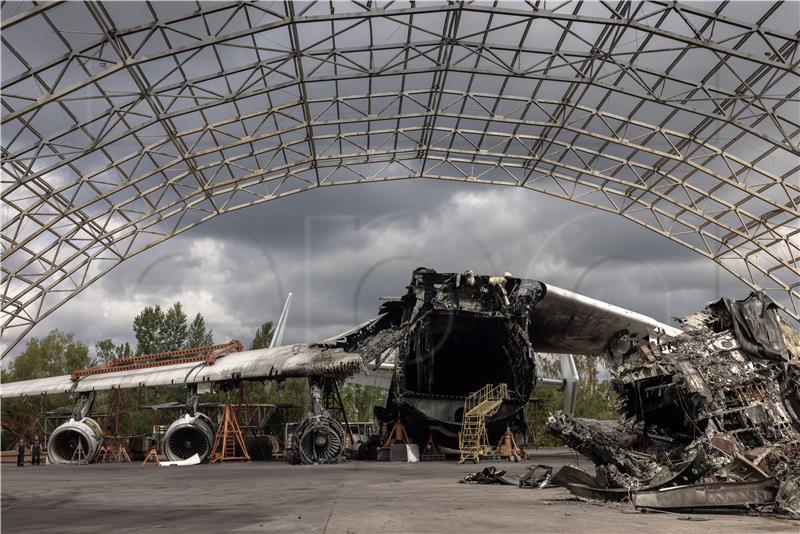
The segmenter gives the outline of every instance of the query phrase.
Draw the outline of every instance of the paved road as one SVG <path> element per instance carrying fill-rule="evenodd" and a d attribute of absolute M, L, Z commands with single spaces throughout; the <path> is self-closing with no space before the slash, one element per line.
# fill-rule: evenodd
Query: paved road
<path fill-rule="evenodd" d="M 610 506 L 580 502 L 561 489 L 531 490 L 508 486 L 464 485 L 456 482 L 474 466 L 461 466 L 451 462 L 414 464 L 359 462 L 330 466 L 294 466 L 276 462 L 163 468 L 113 464 L 67 467 L 49 466 L 17 468 L 6 464 L 2 466 L 0 490 L 2 498 L 1 532 L 120 532 L 143 531 L 180 532 L 311 532 L 348 533 L 441 532 L 451 534 L 473 532 L 565 532 L 588 533 L 630 532 L 675 533 L 800 532 L 800 522 L 736 515 L 642 514 L 627 505 Z M 575 460 L 571 454 L 545 451 L 524 464 L 501 464 L 512 473 L 523 473 L 528 462 L 558 465 Z"/>

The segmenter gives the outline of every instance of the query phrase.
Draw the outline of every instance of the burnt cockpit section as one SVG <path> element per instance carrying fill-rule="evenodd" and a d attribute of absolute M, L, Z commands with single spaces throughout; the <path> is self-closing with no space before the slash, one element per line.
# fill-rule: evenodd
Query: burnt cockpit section
<path fill-rule="evenodd" d="M 526 358 L 518 358 L 519 354 L 528 350 L 527 339 L 520 328 L 506 318 L 483 318 L 470 313 L 434 310 L 417 323 L 410 333 L 405 353 L 403 379 L 401 385 L 405 390 L 422 394 L 463 396 L 482 387 L 488 383 L 506 383 L 511 390 L 522 396 L 526 385 L 530 383 L 531 369 L 525 369 Z"/>
<path fill-rule="evenodd" d="M 385 303 L 380 311 L 394 327 L 390 332 L 399 333 L 393 353 L 396 370 L 385 414 L 385 418 L 401 417 L 409 430 L 423 444 L 430 433 L 442 445 L 455 445 L 463 414 L 464 398 L 487 384 L 507 383 L 510 397 L 490 421 L 489 432 L 498 436 L 509 427 L 524 431 L 521 409 L 531 396 L 536 377 L 532 348 L 528 338 L 530 309 L 545 291 L 539 282 L 506 276 L 479 276 L 472 273 L 438 273 L 429 269 L 421 268 L 416 270 L 407 292 L 403 297 Z"/>
<path fill-rule="evenodd" d="M 596 354 L 606 350 L 612 341 L 641 340 L 653 335 L 669 337 L 679 335 L 681 331 L 638 313 L 530 279 L 514 277 L 507 273 L 502 275 L 478 275 L 470 271 L 459 273 L 439 273 L 429 268 L 417 268 L 405 294 L 385 301 L 378 317 L 336 337 L 317 344 L 321 349 L 334 348 L 361 356 L 366 374 L 372 373 L 391 383 L 386 407 L 376 410 L 379 420 L 389 424 L 400 418 L 417 444 L 424 444 L 431 435 L 438 445 L 456 448 L 463 415 L 465 397 L 489 384 L 506 384 L 508 397 L 488 421 L 489 440 L 496 443 L 505 430 L 515 431 L 518 445 L 525 442 L 525 425 L 521 413 L 537 382 L 533 351 L 561 354 Z"/>

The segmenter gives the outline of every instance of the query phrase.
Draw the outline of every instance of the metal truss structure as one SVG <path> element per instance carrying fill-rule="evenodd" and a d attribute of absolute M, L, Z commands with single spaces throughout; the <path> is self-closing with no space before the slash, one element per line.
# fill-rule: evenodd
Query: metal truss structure
<path fill-rule="evenodd" d="M 2 330 L 7 352 L 36 323 L 122 261 L 222 213 L 323 186 L 421 177 L 521 187 L 616 213 L 713 260 L 754 288 L 763 288 L 795 319 L 800 318 L 800 62 L 797 2 L 630 3 L 626 2 L 536 2 L 464 3 L 343 1 L 307 3 L 79 2 L 7 2 L 2 5 Z"/>

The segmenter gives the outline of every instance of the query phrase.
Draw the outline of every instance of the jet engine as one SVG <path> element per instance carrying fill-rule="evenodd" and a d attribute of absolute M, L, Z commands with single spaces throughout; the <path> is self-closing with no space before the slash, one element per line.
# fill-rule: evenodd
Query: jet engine
<path fill-rule="evenodd" d="M 99 424 L 91 418 L 85 417 L 78 420 L 72 419 L 56 428 L 51 434 L 47 446 L 48 462 L 58 464 L 70 464 L 91 461 L 97 453 L 102 439 L 102 430 Z M 79 458 L 76 453 L 79 443 L 83 451 L 83 456 Z"/>
<path fill-rule="evenodd" d="M 300 422 L 294 435 L 293 452 L 296 463 L 313 464 L 335 463 L 343 461 L 346 450 L 345 444 L 344 431 L 340 423 L 333 418 L 328 412 L 318 415 L 309 415 Z"/>
<path fill-rule="evenodd" d="M 293 438 L 292 447 L 292 459 L 294 463 L 315 464 L 337 463 L 344 460 L 346 451 L 345 434 L 343 427 L 330 413 L 322 407 L 320 386 L 316 383 L 311 386 L 312 411 L 307 413 L 299 423 Z"/>
<path fill-rule="evenodd" d="M 178 461 L 186 459 L 197 453 L 202 463 L 211 453 L 215 434 L 213 424 L 208 417 L 200 413 L 196 413 L 193 415 L 187 414 L 173 422 L 167 429 L 164 436 L 164 453 L 170 461 Z"/>

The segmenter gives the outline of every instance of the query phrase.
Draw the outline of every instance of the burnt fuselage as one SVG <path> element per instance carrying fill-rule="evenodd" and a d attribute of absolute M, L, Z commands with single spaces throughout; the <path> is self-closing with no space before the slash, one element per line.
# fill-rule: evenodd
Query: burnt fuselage
<path fill-rule="evenodd" d="M 438 446 L 456 447 L 463 416 L 465 397 L 486 385 L 506 383 L 510 396 L 490 420 L 487 428 L 490 439 L 495 442 L 508 427 L 523 437 L 525 432 L 522 410 L 535 387 L 536 375 L 533 353 L 528 337 L 530 307 L 543 292 L 538 282 L 510 277 L 495 277 L 437 272 L 422 268 L 416 270 L 406 295 L 383 304 L 381 312 L 392 324 L 399 340 L 394 349 L 395 371 L 385 410 L 379 411 L 381 422 L 391 423 L 399 416 L 416 443 L 425 443 L 430 435 Z"/>

